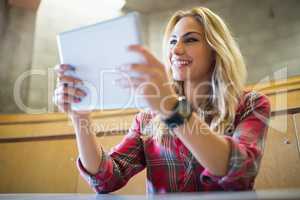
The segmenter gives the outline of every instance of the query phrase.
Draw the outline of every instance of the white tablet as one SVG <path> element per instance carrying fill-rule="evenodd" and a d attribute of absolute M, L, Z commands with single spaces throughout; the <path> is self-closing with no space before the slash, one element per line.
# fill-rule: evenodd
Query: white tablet
<path fill-rule="evenodd" d="M 75 72 L 70 75 L 80 78 L 85 84 L 79 85 L 87 94 L 80 103 L 74 103 L 71 105 L 73 110 L 91 110 L 98 109 L 102 110 L 109 109 L 138 108 L 145 108 L 146 104 L 141 96 L 136 93 L 133 89 L 124 89 L 117 85 L 113 84 L 114 80 L 125 76 L 117 71 L 116 68 L 123 64 L 141 61 L 141 57 L 135 53 L 126 51 L 129 45 L 142 43 L 140 34 L 139 21 L 139 15 L 135 12 L 114 19 L 69 31 L 58 34 L 57 39 L 60 59 L 60 63 L 69 64 L 75 68 Z"/>

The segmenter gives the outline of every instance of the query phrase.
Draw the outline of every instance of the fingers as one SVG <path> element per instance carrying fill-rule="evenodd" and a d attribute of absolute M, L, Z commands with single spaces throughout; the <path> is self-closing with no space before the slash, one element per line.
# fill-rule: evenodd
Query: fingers
<path fill-rule="evenodd" d="M 145 64 L 128 64 L 126 65 L 122 65 L 119 69 L 120 72 L 124 73 L 128 76 L 136 76 L 137 74 L 142 76 L 146 75 L 147 76 L 155 76 L 155 75 L 158 71 L 158 69 L 152 68 Z M 131 73 L 134 72 L 134 74 Z"/>
<path fill-rule="evenodd" d="M 130 45 L 128 48 L 129 51 L 132 51 L 141 54 L 141 55 L 145 60 L 147 62 L 143 63 L 136 63 L 130 64 L 131 70 L 139 71 L 145 73 L 149 73 L 153 72 L 154 74 L 163 73 L 164 73 L 165 68 L 163 64 L 151 54 L 151 52 L 144 47 L 140 45 Z"/>
<path fill-rule="evenodd" d="M 79 103 L 81 100 L 81 98 L 77 96 L 74 96 L 68 93 L 61 93 L 57 88 L 55 91 L 54 98 L 54 102 L 58 107 L 60 111 L 67 112 L 71 110 L 71 103 Z"/>
<path fill-rule="evenodd" d="M 82 80 L 79 79 L 71 76 L 67 76 L 63 75 L 62 76 L 58 76 L 59 83 L 67 83 L 73 85 L 80 83 L 82 83 Z"/>
<path fill-rule="evenodd" d="M 54 103 L 57 105 L 61 105 L 65 103 L 78 103 L 81 101 L 81 97 L 85 96 L 84 92 L 79 89 L 64 87 L 66 88 L 63 88 L 60 87 L 56 89 L 54 93 Z M 75 94 L 79 94 L 80 95 L 75 95 Z"/>
<path fill-rule="evenodd" d="M 62 83 L 75 84 L 83 82 L 79 79 L 71 76 L 72 72 L 76 71 L 75 70 L 75 68 L 70 65 L 65 64 L 55 65 L 55 71 L 57 74 L 58 80 L 58 84 Z M 67 73 L 67 72 L 71 72 L 71 73 Z"/>
<path fill-rule="evenodd" d="M 86 96 L 85 92 L 78 88 L 73 87 L 69 86 L 66 84 L 61 84 L 60 86 L 56 88 L 54 93 L 55 97 L 55 102 L 58 106 L 58 104 L 69 103 L 76 103 L 80 102 L 82 97 Z"/>
<path fill-rule="evenodd" d="M 75 68 L 70 65 L 66 64 L 59 64 L 61 65 L 56 65 L 54 69 L 58 74 L 61 73 L 62 73 L 69 70 L 75 71 Z"/>
<path fill-rule="evenodd" d="M 78 97 L 70 95 L 63 93 L 65 94 L 58 94 L 56 95 L 57 99 L 57 104 L 70 103 L 68 104 L 73 103 L 77 103 L 81 101 L 82 100 Z"/>
<path fill-rule="evenodd" d="M 55 68 L 58 78 L 57 86 L 54 92 L 53 100 L 54 102 L 58 107 L 60 111 L 67 112 L 71 111 L 71 103 L 76 103 L 80 102 L 82 97 L 86 96 L 85 92 L 80 89 L 75 87 L 75 85 L 83 82 L 79 79 L 65 74 L 68 74 L 65 72 L 74 72 L 75 68 L 69 65 L 65 64 L 60 64 L 62 65 L 57 65 Z"/>
<path fill-rule="evenodd" d="M 136 88 L 141 87 L 145 84 L 149 82 L 144 78 L 136 77 L 131 77 L 133 78 L 125 79 L 127 78 L 123 79 L 121 78 L 122 79 L 117 79 L 115 82 L 123 88 Z"/>
<path fill-rule="evenodd" d="M 59 85 L 55 91 L 56 94 L 64 94 L 77 97 L 82 97 L 86 96 L 86 93 L 82 90 L 78 88 L 70 86 L 66 84 L 62 84 L 60 85 Z"/>
<path fill-rule="evenodd" d="M 149 62 L 149 61 L 154 59 L 154 56 L 144 47 L 140 45 L 130 45 L 129 47 L 128 45 L 128 50 L 131 51 L 136 52 L 140 54 Z"/>

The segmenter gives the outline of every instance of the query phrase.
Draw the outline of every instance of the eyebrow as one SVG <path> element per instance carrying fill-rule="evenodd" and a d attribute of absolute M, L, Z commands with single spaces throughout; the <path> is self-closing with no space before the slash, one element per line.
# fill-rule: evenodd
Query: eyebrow
<path fill-rule="evenodd" d="M 198 32 L 192 31 L 193 32 L 188 32 L 183 35 L 182 37 L 185 37 L 195 33 L 195 34 L 202 35 Z M 176 35 L 172 35 L 171 37 L 175 37 L 176 39 Z"/>

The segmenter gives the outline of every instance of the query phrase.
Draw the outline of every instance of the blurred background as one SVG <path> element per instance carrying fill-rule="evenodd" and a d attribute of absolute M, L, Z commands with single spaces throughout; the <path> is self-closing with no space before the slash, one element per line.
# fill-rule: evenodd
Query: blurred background
<path fill-rule="evenodd" d="M 273 117 L 265 156 L 256 186 L 257 189 L 280 188 L 300 188 L 300 150 L 299 133 L 300 126 L 299 106 L 300 88 L 300 0 L 170 0 L 166 1 L 156 0 L 44 0 L 0 0 L 0 162 L 0 192 L 93 192 L 79 176 L 75 164 L 77 153 L 74 132 L 70 123 L 64 114 L 56 113 L 52 100 L 55 78 L 53 74 L 53 66 L 59 63 L 56 36 L 60 32 L 110 19 L 136 10 L 141 13 L 142 34 L 145 44 L 158 58 L 162 58 L 161 51 L 164 28 L 169 18 L 176 10 L 191 8 L 195 6 L 206 6 L 223 18 L 229 27 L 239 44 L 246 61 L 248 73 L 247 87 L 254 88 L 263 92 L 271 98 Z M 98 132 L 99 140 L 107 150 L 119 142 L 130 125 L 132 118 L 137 111 L 130 110 L 117 115 L 115 111 L 95 112 L 95 121 L 107 125 L 104 129 Z M 145 171 L 136 177 L 123 189 L 116 193 L 144 194 L 145 190 Z M 125 124 L 120 128 L 119 123 Z"/>

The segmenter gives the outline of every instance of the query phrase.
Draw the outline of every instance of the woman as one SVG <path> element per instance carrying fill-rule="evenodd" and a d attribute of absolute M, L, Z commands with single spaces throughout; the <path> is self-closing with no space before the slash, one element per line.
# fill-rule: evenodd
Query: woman
<path fill-rule="evenodd" d="M 251 190 L 261 161 L 270 113 L 270 107 L 268 99 L 264 96 L 255 92 L 243 91 L 246 74 L 244 62 L 239 49 L 223 20 L 207 8 L 200 7 L 185 11 L 177 11 L 167 25 L 165 36 L 165 49 L 167 61 L 166 67 L 161 63 L 146 49 L 139 45 L 130 46 L 128 50 L 139 54 L 144 57 L 145 63 L 133 63 L 122 67 L 119 71 L 130 74 L 134 72 L 140 76 L 131 76 L 130 82 L 123 80 L 119 81 L 121 86 L 126 87 L 132 86 L 138 90 L 142 84 L 142 92 L 151 109 L 137 114 L 129 131 L 120 144 L 107 153 L 97 146 L 95 134 L 85 126 L 80 126 L 83 120 L 87 126 L 91 125 L 90 112 L 81 113 L 70 111 L 70 102 L 79 102 L 84 93 L 64 82 L 78 83 L 80 80 L 64 75 L 66 71 L 73 69 L 67 65 L 61 65 L 57 68 L 60 86 L 56 90 L 55 95 L 57 104 L 60 110 L 69 112 L 75 128 L 79 153 L 78 166 L 82 175 L 98 193 L 106 193 L 114 191 L 125 185 L 131 177 L 147 167 L 147 189 L 149 193 L 186 192 L 226 190 Z M 159 95 L 152 97 L 159 90 Z M 167 80 L 172 80 L 170 85 Z"/>

